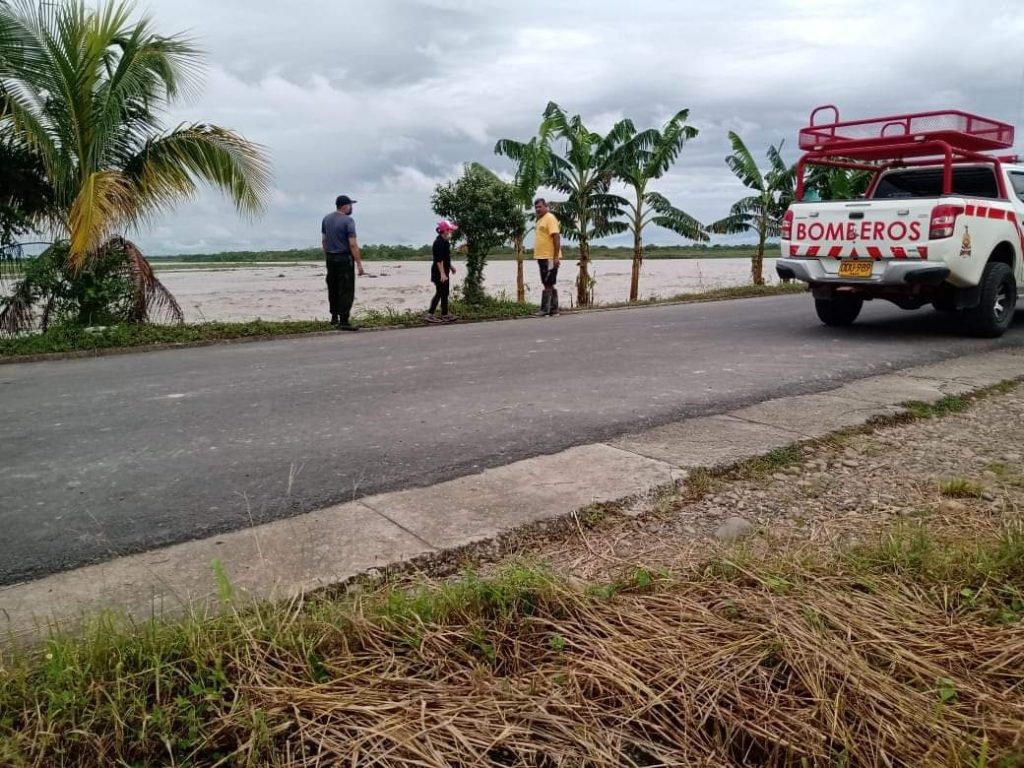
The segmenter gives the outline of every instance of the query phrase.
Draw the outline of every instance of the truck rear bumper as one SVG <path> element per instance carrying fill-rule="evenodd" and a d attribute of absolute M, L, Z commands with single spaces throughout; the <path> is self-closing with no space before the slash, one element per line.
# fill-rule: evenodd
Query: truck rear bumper
<path fill-rule="evenodd" d="M 939 264 L 915 261 L 889 261 L 875 262 L 873 276 L 865 278 L 839 277 L 836 273 L 827 271 L 819 259 L 805 259 L 779 258 L 776 263 L 776 271 L 781 279 L 795 279 L 815 285 L 842 286 L 865 289 L 876 288 L 893 288 L 903 286 L 937 286 L 944 282 L 950 275 L 949 267 Z"/>

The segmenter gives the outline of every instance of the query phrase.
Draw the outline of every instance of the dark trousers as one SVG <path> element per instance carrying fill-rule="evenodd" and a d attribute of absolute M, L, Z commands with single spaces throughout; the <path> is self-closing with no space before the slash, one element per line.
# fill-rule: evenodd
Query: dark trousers
<path fill-rule="evenodd" d="M 449 281 L 442 282 L 438 281 L 435 282 L 435 293 L 431 301 L 429 309 L 429 313 L 433 315 L 440 303 L 440 306 L 442 315 L 449 315 L 450 278 Z"/>
<path fill-rule="evenodd" d="M 343 256 L 333 257 L 329 256 L 326 262 L 327 270 L 326 280 L 330 310 L 333 318 L 336 314 L 343 325 L 348 323 L 351 310 L 354 301 L 355 281 L 355 275 L 354 262 L 352 258 Z"/>
<path fill-rule="evenodd" d="M 554 266 L 554 259 L 538 259 L 537 261 L 539 268 L 542 285 L 546 289 L 554 288 L 557 280 L 558 266 Z"/>
<path fill-rule="evenodd" d="M 558 293 L 556 287 L 558 268 L 555 264 L 553 259 L 537 259 L 541 280 L 543 286 L 540 312 L 544 314 L 558 314 Z"/>

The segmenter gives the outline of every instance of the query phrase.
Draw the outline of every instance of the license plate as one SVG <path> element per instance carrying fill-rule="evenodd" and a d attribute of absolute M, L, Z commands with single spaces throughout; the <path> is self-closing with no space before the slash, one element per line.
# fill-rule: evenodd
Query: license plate
<path fill-rule="evenodd" d="M 872 277 L 873 264 L 871 261 L 844 261 L 839 264 L 839 277 L 868 278 Z"/>

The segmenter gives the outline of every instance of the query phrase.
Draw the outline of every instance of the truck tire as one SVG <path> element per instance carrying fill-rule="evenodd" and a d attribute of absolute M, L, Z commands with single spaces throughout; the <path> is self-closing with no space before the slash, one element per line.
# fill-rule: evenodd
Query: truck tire
<path fill-rule="evenodd" d="M 863 299 L 859 297 L 840 295 L 830 299 L 815 299 L 815 307 L 819 318 L 826 326 L 839 327 L 851 325 L 857 318 L 863 306 Z"/>
<path fill-rule="evenodd" d="M 1017 299 L 1017 287 L 1011 267 L 1001 262 L 989 262 L 985 268 L 979 285 L 980 301 L 977 307 L 965 311 L 964 318 L 968 329 L 973 335 L 990 338 L 999 337 L 1007 330 L 1013 320 Z"/>

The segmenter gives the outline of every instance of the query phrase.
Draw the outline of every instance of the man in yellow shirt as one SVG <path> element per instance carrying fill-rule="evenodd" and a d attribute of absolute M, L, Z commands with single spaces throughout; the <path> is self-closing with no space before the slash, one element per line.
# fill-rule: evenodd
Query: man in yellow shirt
<path fill-rule="evenodd" d="M 557 274 L 561 259 L 561 248 L 560 225 L 556 216 L 550 212 L 547 201 L 539 197 L 534 204 L 536 221 L 535 232 L 534 257 L 538 264 L 543 288 L 541 306 L 538 316 L 555 316 L 559 314 L 557 290 L 556 286 Z"/>

